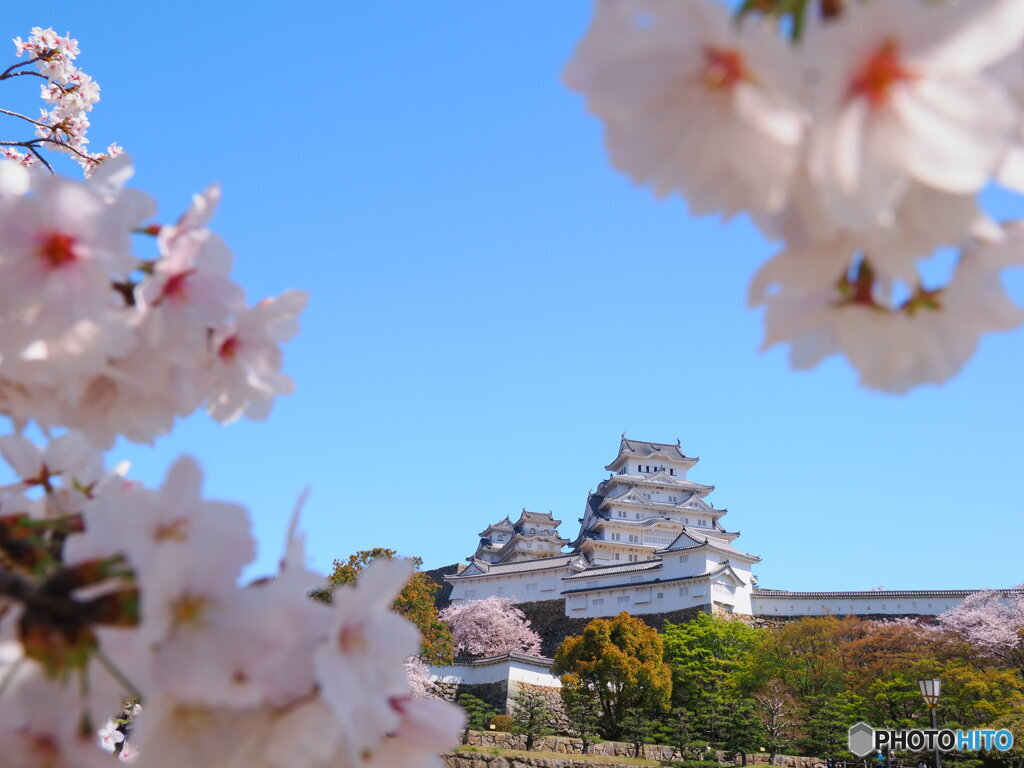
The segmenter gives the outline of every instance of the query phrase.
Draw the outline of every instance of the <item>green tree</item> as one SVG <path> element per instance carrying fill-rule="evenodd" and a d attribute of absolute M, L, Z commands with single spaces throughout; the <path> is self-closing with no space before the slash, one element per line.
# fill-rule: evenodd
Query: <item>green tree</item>
<path fill-rule="evenodd" d="M 601 705 L 596 695 L 580 682 L 576 676 L 570 673 L 563 677 L 560 692 L 564 711 L 568 725 L 567 730 L 568 734 L 582 740 L 582 753 L 587 754 L 595 738 L 600 735 Z"/>
<path fill-rule="evenodd" d="M 553 715 L 550 703 L 547 696 L 543 691 L 531 686 L 521 686 L 513 698 L 510 709 L 510 713 L 515 720 L 515 728 L 517 733 L 526 734 L 526 750 L 532 750 L 536 738 L 553 733 Z"/>
<path fill-rule="evenodd" d="M 456 704 L 462 708 L 467 718 L 462 737 L 462 744 L 468 743 L 470 730 L 485 730 L 488 722 L 495 714 L 495 710 L 483 700 L 478 697 L 468 693 L 462 693 L 457 697 Z"/>
<path fill-rule="evenodd" d="M 601 731 L 604 738 L 616 738 L 622 731 L 622 723 L 628 708 L 639 707 L 651 713 L 668 711 L 672 687 L 671 670 L 663 659 L 662 639 L 658 633 L 642 621 L 624 612 L 611 619 L 595 619 L 588 624 L 581 635 L 566 638 L 556 653 L 554 668 L 555 674 L 573 673 L 581 684 L 597 696 L 602 708 Z"/>
<path fill-rule="evenodd" d="M 733 698 L 747 694 L 754 686 L 753 670 L 755 654 L 766 638 L 766 631 L 751 627 L 739 620 L 714 617 L 701 613 L 691 621 L 680 624 L 665 623 L 663 628 L 664 659 L 672 667 L 674 703 L 695 710 L 703 691 L 711 690 L 723 696 Z"/>
<path fill-rule="evenodd" d="M 681 761 L 686 760 L 692 753 L 694 735 L 692 722 L 693 716 L 691 712 L 683 707 L 674 707 L 668 716 L 662 719 L 657 736 L 662 742 L 674 747 Z"/>
<path fill-rule="evenodd" d="M 629 743 L 633 745 L 634 757 L 644 758 L 644 744 L 650 740 L 655 730 L 655 726 L 646 710 L 640 707 L 632 707 L 627 710 L 622 725 L 622 736 Z"/>
<path fill-rule="evenodd" d="M 419 571 L 422 566 L 422 559 L 414 556 L 413 560 L 416 570 L 393 604 L 393 610 L 414 623 L 419 631 L 421 638 L 420 658 L 427 664 L 448 664 L 452 662 L 453 650 L 451 632 L 447 625 L 439 619 L 433 596 L 440 587 L 426 574 Z M 329 603 L 331 592 L 340 585 L 355 584 L 361 572 L 372 562 L 379 559 L 392 559 L 397 557 L 397 551 L 388 548 L 378 547 L 368 550 L 363 550 L 350 555 L 346 561 L 336 560 L 326 588 L 312 593 L 312 597 Z"/>
<path fill-rule="evenodd" d="M 822 617 L 808 617 L 788 622 L 782 627 L 772 632 L 758 652 L 755 664 L 757 676 L 763 679 L 779 678 L 802 699 L 837 693 L 843 689 L 843 660 L 839 651 L 841 636 L 845 630 L 849 630 L 850 624 L 830 616 Z"/>
<path fill-rule="evenodd" d="M 763 739 L 763 732 L 754 701 L 747 699 L 737 701 L 733 704 L 727 718 L 727 731 L 722 743 L 723 749 L 727 757 L 733 757 L 739 755 L 743 766 L 747 766 L 747 754 L 756 750 Z"/>
<path fill-rule="evenodd" d="M 847 751 L 848 743 L 848 728 L 854 723 L 862 719 L 861 713 L 864 709 L 864 702 L 858 695 L 847 692 L 835 694 L 814 696 L 806 700 L 804 735 L 797 743 L 804 754 L 822 758 L 839 757 L 849 760 L 856 759 Z"/>

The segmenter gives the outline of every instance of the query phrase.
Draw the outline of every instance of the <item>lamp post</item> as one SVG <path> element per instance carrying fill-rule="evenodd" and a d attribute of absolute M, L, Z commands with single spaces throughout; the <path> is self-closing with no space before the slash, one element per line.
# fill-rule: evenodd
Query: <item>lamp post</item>
<path fill-rule="evenodd" d="M 919 685 L 923 699 L 929 708 L 930 712 L 932 730 L 937 730 L 936 709 L 940 694 L 940 689 L 941 681 L 938 679 L 930 679 L 928 680 L 920 680 Z M 941 768 L 941 755 L 936 741 L 934 750 L 935 768 Z"/>

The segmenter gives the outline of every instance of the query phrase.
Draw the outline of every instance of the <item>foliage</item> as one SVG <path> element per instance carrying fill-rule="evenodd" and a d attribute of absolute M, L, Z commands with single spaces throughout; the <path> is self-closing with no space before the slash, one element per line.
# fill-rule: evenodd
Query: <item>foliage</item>
<path fill-rule="evenodd" d="M 571 673 L 563 676 L 560 692 L 567 723 L 568 735 L 582 739 L 582 753 L 587 754 L 594 739 L 600 735 L 601 705 L 596 695 L 578 680 L 575 674 Z"/>
<path fill-rule="evenodd" d="M 462 737 L 462 744 L 467 743 L 469 730 L 483 730 L 495 713 L 494 708 L 478 697 L 468 693 L 462 693 L 457 697 L 456 704 L 462 709 L 466 716 L 466 722 Z"/>
<path fill-rule="evenodd" d="M 553 733 L 553 715 L 548 697 L 543 691 L 535 687 L 523 685 L 519 688 L 512 701 L 510 710 L 515 722 L 514 732 L 526 735 L 526 751 L 532 750 L 536 738 Z"/>
<path fill-rule="evenodd" d="M 556 653 L 553 671 L 557 674 L 574 673 L 573 683 L 584 686 L 597 696 L 602 708 L 601 731 L 605 738 L 616 738 L 622 731 L 622 723 L 628 709 L 639 707 L 651 713 L 667 711 L 670 702 L 672 687 L 671 668 L 664 662 L 662 639 L 657 632 L 642 621 L 623 612 L 611 619 L 595 619 L 588 624 L 581 635 L 566 638 Z"/>
<path fill-rule="evenodd" d="M 740 756 L 742 765 L 747 765 L 746 755 L 756 750 L 763 740 L 763 731 L 754 700 L 744 699 L 734 703 L 726 719 L 726 732 L 721 742 L 722 748 L 725 753 L 726 757 Z"/>
<path fill-rule="evenodd" d="M 414 623 L 420 633 L 420 657 L 425 664 L 450 664 L 452 660 L 452 636 L 447 624 L 441 620 L 434 604 L 434 595 L 440 586 L 427 575 L 419 571 L 422 566 L 422 558 L 411 558 L 416 570 L 393 603 L 392 609 Z M 374 561 L 394 559 L 399 555 L 391 548 L 377 547 L 349 555 L 346 561 L 334 560 L 332 573 L 328 576 L 328 587 L 311 593 L 314 598 L 330 603 L 331 592 L 340 585 L 352 585 L 356 583 L 361 572 Z"/>
<path fill-rule="evenodd" d="M 498 731 L 511 733 L 514 728 L 515 720 L 510 715 L 500 714 L 491 718 L 488 722 L 488 728 Z"/>
<path fill-rule="evenodd" d="M 710 690 L 724 696 L 733 697 L 745 694 L 751 687 L 751 658 L 763 643 L 766 632 L 753 628 L 741 621 L 714 617 L 701 613 L 691 621 L 681 624 L 666 622 L 663 629 L 664 659 L 672 667 L 674 703 L 695 710 L 705 690 Z"/>
<path fill-rule="evenodd" d="M 626 712 L 622 724 L 622 739 L 633 745 L 635 757 L 643 757 L 643 745 L 650 740 L 655 731 L 655 724 L 644 709 L 639 707 L 631 707 Z"/>
<path fill-rule="evenodd" d="M 500 656 L 510 653 L 540 654 L 541 638 L 531 627 L 523 612 L 516 607 L 510 598 L 492 596 L 485 599 L 469 601 L 451 605 L 439 613 L 440 617 L 449 627 L 457 654 L 478 657 Z"/>

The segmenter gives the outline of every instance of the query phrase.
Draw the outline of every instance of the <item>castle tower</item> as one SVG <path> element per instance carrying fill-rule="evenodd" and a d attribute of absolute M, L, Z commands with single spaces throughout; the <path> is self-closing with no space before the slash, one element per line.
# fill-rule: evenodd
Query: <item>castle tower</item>
<path fill-rule="evenodd" d="M 716 509 L 704 499 L 714 490 L 714 486 L 700 484 L 687 479 L 687 473 L 700 459 L 685 456 L 679 444 L 666 444 L 629 440 L 623 434 L 617 457 L 604 468 L 613 473 L 597 487 L 597 491 L 588 495 L 579 536 L 571 544 L 596 566 L 648 560 L 654 557 L 654 553 L 669 546 L 688 528 L 696 529 L 699 535 L 730 541 L 739 535 L 725 530 L 719 521 L 728 511 Z"/>
<path fill-rule="evenodd" d="M 562 548 L 570 542 L 558 535 L 558 527 L 562 521 L 553 519 L 553 514 L 529 511 L 524 508 L 517 521 L 513 523 L 507 517 L 497 523 L 491 525 L 480 534 L 481 538 L 476 552 L 471 559 L 477 559 L 492 563 L 507 563 L 555 556 L 562 554 Z"/>

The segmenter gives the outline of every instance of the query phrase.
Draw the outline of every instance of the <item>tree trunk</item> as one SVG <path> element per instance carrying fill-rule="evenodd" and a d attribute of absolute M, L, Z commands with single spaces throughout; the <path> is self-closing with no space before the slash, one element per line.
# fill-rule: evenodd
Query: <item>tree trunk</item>
<path fill-rule="evenodd" d="M 769 761 L 769 765 L 775 765 L 775 761 L 777 756 L 777 747 L 772 747 L 770 754 Z"/>

